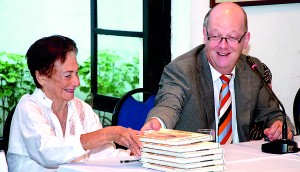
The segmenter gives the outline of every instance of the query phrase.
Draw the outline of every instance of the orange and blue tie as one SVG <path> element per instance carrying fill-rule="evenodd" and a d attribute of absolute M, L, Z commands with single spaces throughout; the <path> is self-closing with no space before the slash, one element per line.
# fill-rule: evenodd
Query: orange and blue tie
<path fill-rule="evenodd" d="M 232 143 L 232 103 L 231 96 L 229 88 L 229 83 L 232 75 L 230 74 L 228 75 L 222 75 L 220 78 L 222 82 L 222 86 L 220 92 L 220 97 L 219 95 L 220 100 L 219 115 L 218 134 L 218 138 L 220 144 L 228 144 Z"/>

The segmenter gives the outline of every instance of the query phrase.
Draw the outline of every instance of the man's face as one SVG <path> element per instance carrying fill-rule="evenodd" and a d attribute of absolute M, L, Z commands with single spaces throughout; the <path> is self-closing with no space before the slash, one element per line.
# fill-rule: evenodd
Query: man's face
<path fill-rule="evenodd" d="M 246 32 L 244 21 L 244 16 L 242 11 L 233 9 L 222 9 L 213 11 L 210 15 L 208 29 L 204 28 L 203 31 L 205 45 L 206 43 L 205 49 L 208 60 L 215 69 L 222 74 L 227 74 L 231 72 L 236 64 L 242 53 L 243 49 L 247 48 L 250 36 L 250 32 Z M 222 38 L 221 42 L 212 40 L 219 37 L 224 38 L 230 38 L 227 40 Z M 210 38 L 210 41 L 207 39 Z"/>

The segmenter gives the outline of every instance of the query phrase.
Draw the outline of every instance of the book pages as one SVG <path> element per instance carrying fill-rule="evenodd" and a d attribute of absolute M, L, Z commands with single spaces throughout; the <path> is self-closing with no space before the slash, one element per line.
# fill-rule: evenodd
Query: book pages
<path fill-rule="evenodd" d="M 222 148 L 208 149 L 202 150 L 198 150 L 186 152 L 179 152 L 167 151 L 158 149 L 154 149 L 145 147 L 141 150 L 144 152 L 146 152 L 166 155 L 179 157 L 184 158 L 199 157 L 208 155 L 217 154 L 224 154 L 224 150 Z"/>
<path fill-rule="evenodd" d="M 144 135 L 140 135 L 139 137 L 143 145 L 141 160 L 143 167 L 157 170 L 166 171 L 221 171 L 225 170 L 224 150 L 221 148 L 219 143 L 210 142 L 212 139 L 210 135 L 176 130 L 166 129 L 162 129 L 158 131 L 151 130 L 144 133 Z"/>
<path fill-rule="evenodd" d="M 224 159 L 212 160 L 198 162 L 190 163 L 176 163 L 168 161 L 167 160 L 163 161 L 155 159 L 147 158 L 142 157 L 141 160 L 143 162 L 153 163 L 156 164 L 169 166 L 179 168 L 193 168 L 209 166 L 214 165 L 223 165 L 224 163 Z"/>
<path fill-rule="evenodd" d="M 158 160 L 172 162 L 181 164 L 194 163 L 206 161 L 216 160 L 223 159 L 223 154 L 214 154 L 203 156 L 196 157 L 190 158 L 183 158 L 174 156 L 162 155 L 163 154 L 148 153 L 144 152 L 141 157 L 142 158 L 146 158 Z"/>
<path fill-rule="evenodd" d="M 225 170 L 225 166 L 221 165 L 214 165 L 205 167 L 195 168 L 185 169 L 173 167 L 162 165 L 155 164 L 151 163 L 143 163 L 143 167 L 152 169 L 157 170 L 169 172 L 209 172 L 220 172 Z"/>
<path fill-rule="evenodd" d="M 178 145 L 191 143 L 205 141 L 210 141 L 214 139 L 210 136 L 210 135 L 198 133 L 184 131 L 178 130 L 164 129 L 162 129 L 158 131 L 152 130 L 146 131 L 144 134 L 139 136 L 140 140 L 144 142 L 161 143 L 161 144 Z"/>
<path fill-rule="evenodd" d="M 220 148 L 220 144 L 219 143 L 207 142 L 199 142 L 187 144 L 178 145 L 174 146 L 174 145 L 163 144 L 151 143 L 147 142 L 143 142 L 143 146 L 146 148 L 150 148 L 163 150 L 177 152 L 187 152 L 191 151 L 204 150 L 211 149 Z"/>

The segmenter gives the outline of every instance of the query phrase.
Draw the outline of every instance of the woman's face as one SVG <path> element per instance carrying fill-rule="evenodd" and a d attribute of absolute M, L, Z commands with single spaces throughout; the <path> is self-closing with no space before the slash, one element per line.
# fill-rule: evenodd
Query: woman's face
<path fill-rule="evenodd" d="M 48 98 L 49 98 L 54 102 L 60 102 L 65 101 L 67 102 L 74 98 L 74 92 L 76 88 L 76 87 L 80 86 L 80 83 L 78 75 L 78 66 L 76 58 L 76 53 L 74 52 L 69 52 L 66 56 L 66 61 L 62 64 L 58 61 L 55 62 L 52 76 L 50 77 L 43 76 L 43 80 L 41 84 L 42 85 L 42 89 Z"/>

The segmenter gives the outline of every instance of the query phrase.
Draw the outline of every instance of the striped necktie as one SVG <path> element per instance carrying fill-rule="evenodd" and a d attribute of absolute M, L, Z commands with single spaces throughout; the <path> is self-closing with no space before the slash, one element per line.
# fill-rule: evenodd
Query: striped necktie
<path fill-rule="evenodd" d="M 219 95 L 220 100 L 219 115 L 218 134 L 219 142 L 221 144 L 228 144 L 232 143 L 232 103 L 231 96 L 229 88 L 229 83 L 232 75 L 231 74 L 229 75 L 222 75 L 220 78 L 222 82 L 222 86 L 220 92 L 220 97 Z"/>

